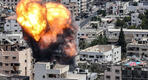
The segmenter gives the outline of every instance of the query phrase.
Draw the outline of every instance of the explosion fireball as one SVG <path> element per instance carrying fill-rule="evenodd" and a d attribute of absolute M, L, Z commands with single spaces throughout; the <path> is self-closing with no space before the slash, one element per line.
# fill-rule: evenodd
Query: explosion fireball
<path fill-rule="evenodd" d="M 16 8 L 17 20 L 18 22 L 21 26 L 23 30 L 25 39 L 30 43 L 32 44 L 30 45 L 35 47 L 32 47 L 33 51 L 34 58 L 44 58 L 51 57 L 54 53 L 54 49 L 57 50 L 54 48 L 53 50 L 53 46 L 54 47 L 58 48 L 58 50 L 62 52 L 57 52 L 59 53 L 65 53 L 63 54 L 67 56 L 65 57 L 73 57 L 77 55 L 76 50 L 75 36 L 76 30 L 76 26 L 74 26 L 72 22 L 71 15 L 70 11 L 63 5 L 59 3 L 53 2 L 44 3 L 40 0 L 21 0 L 18 4 Z M 40 49 L 36 51 L 35 49 Z M 52 46 L 52 50 L 51 48 Z M 43 56 L 44 54 L 44 57 Z"/>

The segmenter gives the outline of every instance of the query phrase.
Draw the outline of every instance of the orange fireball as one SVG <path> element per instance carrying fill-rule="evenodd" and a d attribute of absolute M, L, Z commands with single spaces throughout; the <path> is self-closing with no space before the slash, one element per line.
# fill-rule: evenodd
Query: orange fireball
<path fill-rule="evenodd" d="M 46 34 L 47 36 L 47 34 L 52 37 L 52 38 L 51 42 L 56 40 L 56 35 L 62 33 L 62 29 L 66 28 L 67 26 L 68 28 L 71 23 L 71 17 L 70 17 L 71 15 L 69 10 L 64 6 L 62 4 L 51 2 L 45 4 L 41 4 L 40 0 L 22 0 L 22 2 L 21 0 L 17 6 L 16 10 L 17 16 L 17 20 L 20 24 L 24 30 L 26 32 L 37 41 L 39 41 L 42 35 Z M 48 31 L 46 30 L 49 29 Z"/>
<path fill-rule="evenodd" d="M 51 43 L 53 43 L 57 41 L 57 37 L 59 34 L 63 34 L 64 29 L 70 28 L 71 30 L 73 29 L 71 25 L 72 21 L 71 20 L 71 14 L 69 10 L 64 6 L 62 4 L 53 2 L 43 3 L 39 0 L 21 0 L 17 6 L 16 8 L 17 18 L 18 23 L 20 24 L 23 30 L 39 44 L 40 49 L 44 49 L 48 47 Z M 67 42 L 66 46 L 62 48 L 64 49 L 66 54 L 70 56 L 74 56 L 76 52 L 76 47 L 75 42 Z"/>

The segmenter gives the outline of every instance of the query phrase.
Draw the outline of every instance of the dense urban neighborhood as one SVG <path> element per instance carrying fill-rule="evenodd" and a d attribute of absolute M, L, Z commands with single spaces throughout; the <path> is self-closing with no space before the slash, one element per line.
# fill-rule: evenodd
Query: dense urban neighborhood
<path fill-rule="evenodd" d="M 148 0 L 0 0 L 0 80 L 148 80 Z M 50 9 L 55 6 L 56 7 L 55 11 L 62 10 L 68 10 L 66 14 L 63 12 L 53 13 L 54 9 Z M 43 28 L 44 32 L 39 33 L 39 25 Z M 30 33 L 35 33 L 35 31 L 27 32 L 30 30 L 37 30 L 38 34 L 33 35 Z M 33 26 L 30 24 L 38 24 L 27 30 L 26 26 Z M 59 15 L 61 16 L 54 19 L 52 23 L 51 21 L 53 16 Z M 28 16 L 25 12 L 29 12 L 34 11 L 33 14 Z M 46 26 L 51 26 L 48 28 L 44 28 L 44 23 L 48 22 Z M 48 3 L 53 6 L 51 8 L 47 6 Z M 62 25 L 66 25 L 66 28 L 60 28 L 64 26 Z M 42 35 L 48 33 L 48 30 L 50 35 Z M 27 22 L 25 23 L 21 23 L 23 20 Z M 39 37 L 32 38 L 36 35 L 39 36 Z M 39 24 L 37 21 L 43 21 Z M 44 9 L 47 14 L 43 13 Z M 67 15 L 71 16 L 67 19 Z M 38 10 L 42 13 L 37 13 Z M 47 16 L 46 20 L 43 19 Z M 33 17 L 37 15 L 37 18 Z M 58 34 L 55 36 L 52 34 Z M 68 20 L 66 23 L 65 20 Z M 45 10 L 46 6 L 47 10 Z M 21 13 L 17 13 L 20 11 Z M 51 13 L 47 13 L 51 11 Z M 31 19 L 30 21 L 27 19 Z"/>

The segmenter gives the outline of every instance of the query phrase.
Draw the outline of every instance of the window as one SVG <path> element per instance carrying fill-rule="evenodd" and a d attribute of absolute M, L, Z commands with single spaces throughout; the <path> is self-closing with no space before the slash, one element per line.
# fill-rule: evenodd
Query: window
<path fill-rule="evenodd" d="M 9 25 L 5 25 L 8 27 L 9 27 Z"/>
<path fill-rule="evenodd" d="M 115 77 L 116 80 L 120 80 L 120 77 L 118 76 Z"/>
<path fill-rule="evenodd" d="M 2 66 L 2 62 L 0 62 L 0 66 Z"/>
<path fill-rule="evenodd" d="M 16 27 L 17 27 L 17 25 L 13 25 Z"/>
<path fill-rule="evenodd" d="M 5 59 L 8 59 L 9 57 L 10 56 L 5 56 Z"/>
<path fill-rule="evenodd" d="M 110 76 L 106 76 L 107 79 L 110 79 Z"/>
<path fill-rule="evenodd" d="M 27 60 L 24 61 L 27 62 Z"/>
<path fill-rule="evenodd" d="M 100 56 L 101 59 L 103 56 Z"/>
<path fill-rule="evenodd" d="M 7 63 L 5 63 L 5 66 L 9 66 L 9 64 Z"/>
<path fill-rule="evenodd" d="M 12 59 L 16 59 L 16 57 L 12 57 Z"/>
<path fill-rule="evenodd" d="M 56 75 L 54 74 L 48 74 L 47 76 L 50 78 L 56 78 Z"/>
<path fill-rule="evenodd" d="M 89 58 L 94 58 L 94 56 L 92 55 L 90 55 Z"/>
<path fill-rule="evenodd" d="M 120 71 L 116 69 L 115 72 L 118 74 Z"/>
<path fill-rule="evenodd" d="M 135 35 L 138 37 L 138 34 Z"/>
<path fill-rule="evenodd" d="M 45 75 L 43 75 L 43 78 L 45 78 Z"/>
<path fill-rule="evenodd" d="M 107 68 L 107 71 L 111 71 L 111 68 Z"/>

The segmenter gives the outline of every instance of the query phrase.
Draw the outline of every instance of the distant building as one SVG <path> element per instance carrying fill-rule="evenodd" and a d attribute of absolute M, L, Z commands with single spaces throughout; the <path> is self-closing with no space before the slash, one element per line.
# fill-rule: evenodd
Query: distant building
<path fill-rule="evenodd" d="M 142 38 L 148 38 L 148 30 L 140 29 L 123 29 L 125 35 L 125 39 L 127 43 L 132 42 L 134 40 L 140 40 Z M 107 29 L 105 35 L 106 33 L 106 37 L 107 37 L 109 42 L 113 43 L 117 42 L 119 37 L 120 29 Z"/>
<path fill-rule="evenodd" d="M 138 2 L 136 3 L 130 2 L 128 8 L 127 6 L 128 12 L 137 12 L 142 13 L 146 10 L 148 9 L 148 2 L 146 1 L 139 0 L 142 2 Z"/>
<path fill-rule="evenodd" d="M 116 1 L 114 2 L 107 2 L 106 5 L 106 10 L 108 14 L 120 15 L 127 14 L 127 8 L 129 3 L 127 2 Z"/>
<path fill-rule="evenodd" d="M 87 79 L 92 80 L 96 79 L 97 74 L 95 73 L 90 73 L 92 74 L 88 73 L 87 74 L 85 73 L 80 73 L 82 74 L 69 72 L 69 66 L 67 65 L 53 64 L 48 63 L 50 62 L 37 62 L 34 67 L 34 80 L 89 80 Z"/>
<path fill-rule="evenodd" d="M 138 18 L 139 17 L 139 13 L 132 13 L 131 16 L 131 25 L 137 26 L 141 24 L 142 22 L 143 21 Z"/>
<path fill-rule="evenodd" d="M 79 56 L 80 54 L 80 60 L 83 61 L 90 61 L 94 63 L 94 62 L 105 63 L 111 62 L 114 63 L 119 62 L 121 59 L 121 47 L 112 45 L 95 45 L 97 46 L 90 47 L 83 50 L 81 50 Z"/>

